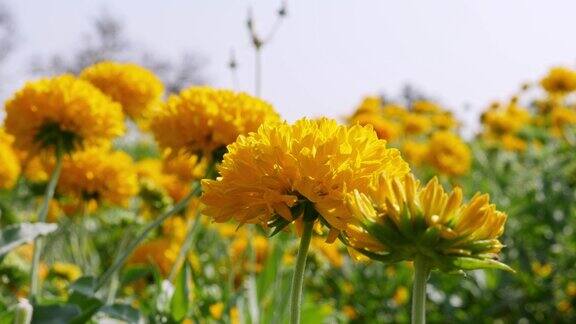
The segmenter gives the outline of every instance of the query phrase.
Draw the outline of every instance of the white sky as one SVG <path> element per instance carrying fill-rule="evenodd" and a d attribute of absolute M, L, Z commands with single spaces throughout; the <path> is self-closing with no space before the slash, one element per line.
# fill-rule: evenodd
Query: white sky
<path fill-rule="evenodd" d="M 540 77 L 548 67 L 559 64 L 572 65 L 576 60 L 576 43 L 573 36 L 576 29 L 576 1 L 540 0 L 408 0 L 400 1 L 288 0 L 289 14 L 273 42 L 264 50 L 263 97 L 273 103 L 285 118 L 292 120 L 304 116 L 326 115 L 338 118 L 350 112 L 363 96 L 381 91 L 395 94 L 406 81 L 432 95 L 467 119 L 471 119 L 492 100 L 507 97 L 524 81 Z M 222 87 L 232 87 L 232 81 L 227 66 L 230 49 L 234 47 L 238 58 L 241 89 L 251 91 L 253 87 L 253 58 L 245 26 L 246 9 L 250 4 L 254 9 L 257 29 L 268 30 L 280 1 L 270 0 L 253 1 L 239 0 L 148 0 L 4 0 L 16 16 L 21 41 L 18 51 L 9 64 L 9 79 L 2 82 L 9 88 L 20 87 L 25 77 L 25 68 L 33 54 L 63 52 L 76 46 L 80 36 L 89 29 L 90 21 L 104 9 L 125 20 L 128 37 L 158 53 L 175 56 L 185 50 L 194 50 L 210 60 L 205 72 L 211 84 Z M 464 113 L 462 107 L 470 104 L 471 111 Z"/>

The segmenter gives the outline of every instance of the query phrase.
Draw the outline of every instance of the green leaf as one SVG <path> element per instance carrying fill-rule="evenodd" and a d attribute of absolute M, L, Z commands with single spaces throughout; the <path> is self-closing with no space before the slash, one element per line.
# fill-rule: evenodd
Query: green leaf
<path fill-rule="evenodd" d="M 89 276 L 85 276 L 78 279 L 73 283 L 70 286 L 70 290 L 74 292 L 77 292 L 87 296 L 94 296 L 97 281 L 95 277 Z"/>
<path fill-rule="evenodd" d="M 489 259 L 479 259 L 468 257 L 454 257 L 449 261 L 453 267 L 465 270 L 486 269 L 498 269 L 507 271 L 515 273 L 515 271 L 507 265 L 495 260 Z"/>
<path fill-rule="evenodd" d="M 73 304 L 78 306 L 81 312 L 80 314 L 73 319 L 70 323 L 79 324 L 87 322 L 103 305 L 102 301 L 94 296 L 96 284 L 96 278 L 89 276 L 82 277 L 70 285 L 70 295 L 68 299 L 68 304 Z"/>
<path fill-rule="evenodd" d="M 80 309 L 77 305 L 65 304 L 60 305 L 52 305 L 44 306 L 34 305 L 32 321 L 30 322 L 33 324 L 53 324 L 70 323 L 73 319 L 82 314 Z"/>
<path fill-rule="evenodd" d="M 397 247 L 402 245 L 406 243 L 406 239 L 401 235 L 403 234 L 398 233 L 394 227 L 374 222 L 363 225 L 367 231 L 377 240 L 384 245 L 388 247 Z"/>
<path fill-rule="evenodd" d="M 104 304 L 97 298 L 92 296 L 88 296 L 76 291 L 74 291 L 69 298 L 69 303 L 77 305 L 81 309 L 81 314 L 74 318 L 70 323 L 73 324 L 79 324 L 86 323 Z"/>
<path fill-rule="evenodd" d="M 188 280 L 190 271 L 188 262 L 186 262 L 182 268 L 176 280 L 175 285 L 175 290 L 171 302 L 171 310 L 172 316 L 176 321 L 180 321 L 187 315 L 189 308 L 189 295 L 190 289 Z"/>
<path fill-rule="evenodd" d="M 124 286 L 146 277 L 153 274 L 153 270 L 151 267 L 147 266 L 142 267 L 140 266 L 135 266 L 137 267 L 132 267 L 128 269 L 123 273 L 120 281 L 122 286 Z"/>
<path fill-rule="evenodd" d="M 268 226 L 275 229 L 272 232 L 269 237 L 272 237 L 276 235 L 286 228 L 291 222 L 292 221 L 288 221 L 281 217 L 278 217 L 273 223 Z"/>
<path fill-rule="evenodd" d="M 105 314 L 112 318 L 124 321 L 130 323 L 138 323 L 141 318 L 140 312 L 129 305 L 123 304 L 114 304 L 112 305 L 107 305 L 101 308 L 100 311 Z"/>
<path fill-rule="evenodd" d="M 8 227 L 0 231 L 0 257 L 5 255 L 13 249 L 23 244 L 31 241 L 39 236 L 48 234 L 55 231 L 58 225 L 45 223 L 37 223 L 33 224 L 27 223 L 20 223 Z"/>

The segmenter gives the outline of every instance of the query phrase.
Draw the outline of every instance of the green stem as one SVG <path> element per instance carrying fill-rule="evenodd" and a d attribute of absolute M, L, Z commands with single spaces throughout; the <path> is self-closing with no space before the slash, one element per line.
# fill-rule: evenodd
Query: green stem
<path fill-rule="evenodd" d="M 303 283 L 307 257 L 311 239 L 312 237 L 314 221 L 308 221 L 304 220 L 304 227 L 298 251 L 296 264 L 292 279 L 291 294 L 291 302 L 290 307 L 291 311 L 290 322 L 292 324 L 299 324 L 301 315 L 301 304 L 303 289 Z"/>
<path fill-rule="evenodd" d="M 412 324 L 424 324 L 426 321 L 426 284 L 431 270 L 426 257 L 419 254 L 416 257 L 414 261 L 414 266 L 415 270 L 413 287 L 412 296 Z"/>
<path fill-rule="evenodd" d="M 188 194 L 169 210 L 164 213 L 151 223 L 145 227 L 143 231 L 139 234 L 137 238 L 130 243 L 124 251 L 122 251 L 105 273 L 100 277 L 96 285 L 96 291 L 100 290 L 111 278 L 116 271 L 121 268 L 128 258 L 143 240 L 144 241 L 150 232 L 162 225 L 164 221 L 173 215 L 185 209 L 185 208 L 189 203 L 192 198 L 198 196 L 201 191 L 200 181 L 194 181 L 192 188 Z"/>
<path fill-rule="evenodd" d="M 170 282 L 174 282 L 175 279 L 182 265 L 183 264 L 195 238 L 197 233 L 197 229 L 200 222 L 201 215 L 198 209 L 195 215 L 194 221 L 189 224 L 188 227 L 184 242 L 183 243 L 180 248 L 178 256 L 173 265 L 168 278 Z"/>
<path fill-rule="evenodd" d="M 63 153 L 60 145 L 57 145 L 56 150 L 56 164 L 50 178 L 45 192 L 43 204 L 42 205 L 38 217 L 38 222 L 45 222 L 49 211 L 50 204 L 55 192 L 62 168 L 62 163 Z M 43 244 L 43 238 L 40 237 L 34 240 L 33 247 L 33 256 L 31 268 L 30 281 L 31 282 L 30 289 L 29 298 L 33 303 L 40 293 L 39 272 L 39 267 Z"/>
<path fill-rule="evenodd" d="M 258 302 L 257 290 L 256 283 L 255 275 L 256 261 L 256 253 L 254 243 L 255 233 L 254 228 L 251 226 L 247 229 L 249 238 L 248 239 L 248 257 L 249 265 L 247 278 L 245 283 L 247 296 L 248 306 L 250 316 L 252 324 L 259 324 L 260 312 Z"/>

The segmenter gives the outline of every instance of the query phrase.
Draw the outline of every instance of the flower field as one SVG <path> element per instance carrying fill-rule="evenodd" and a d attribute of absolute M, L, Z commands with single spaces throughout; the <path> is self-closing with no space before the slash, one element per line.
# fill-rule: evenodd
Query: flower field
<path fill-rule="evenodd" d="M 133 63 L 105 61 L 86 67 L 82 72 L 29 80 L 5 102 L 0 141 L 0 323 L 425 323 L 575 323 L 576 315 L 576 70 L 559 66 L 523 85 L 505 101 L 487 103 L 473 136 L 463 136 L 463 122 L 441 104 L 421 95 L 392 99 L 374 95 L 358 99 L 358 105 L 340 120 L 308 115 L 294 122 L 286 122 L 271 103 L 252 94 L 207 86 L 191 86 L 172 94 L 152 71 Z"/>

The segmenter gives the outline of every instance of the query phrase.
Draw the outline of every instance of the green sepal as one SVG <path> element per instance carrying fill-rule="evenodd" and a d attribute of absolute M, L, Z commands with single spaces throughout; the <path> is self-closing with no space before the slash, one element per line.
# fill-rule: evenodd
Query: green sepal
<path fill-rule="evenodd" d="M 498 269 L 508 271 L 514 273 L 516 272 L 507 265 L 498 261 L 490 259 L 480 259 L 468 257 L 447 257 L 446 260 L 450 267 L 454 269 L 470 270 L 483 269 Z"/>

